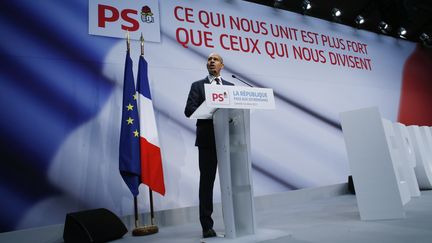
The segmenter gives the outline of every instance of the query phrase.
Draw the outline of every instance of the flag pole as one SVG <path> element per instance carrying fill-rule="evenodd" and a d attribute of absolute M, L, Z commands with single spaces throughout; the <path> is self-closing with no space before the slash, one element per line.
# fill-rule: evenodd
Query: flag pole
<path fill-rule="evenodd" d="M 153 194 L 151 189 L 149 186 L 149 190 L 150 208 L 150 223 L 151 223 L 150 227 L 153 227 L 157 232 L 158 230 L 158 226 L 154 224 L 154 215 L 153 198 Z M 142 32 L 141 35 L 140 39 L 141 51 L 141 55 L 144 56 L 144 38 Z"/>
<path fill-rule="evenodd" d="M 157 224 L 156 226 L 154 223 L 154 215 L 153 200 L 153 194 L 151 189 L 149 187 L 149 191 L 150 205 L 150 211 L 151 215 L 150 213 L 151 219 L 151 226 L 152 226 L 156 227 L 157 230 Z"/>
<path fill-rule="evenodd" d="M 127 51 L 130 51 L 130 38 L 129 31 L 127 31 L 126 37 Z"/>
<path fill-rule="evenodd" d="M 138 220 L 138 209 L 137 202 L 137 198 L 138 197 L 134 196 L 134 211 L 135 225 L 135 229 L 138 228 L 139 221 Z"/>
<path fill-rule="evenodd" d="M 141 34 L 140 40 L 141 52 L 142 57 L 144 54 L 144 40 L 142 32 Z"/>
<path fill-rule="evenodd" d="M 135 229 L 133 229 L 132 234 L 134 236 L 143 236 L 157 233 L 158 231 L 158 227 L 155 225 L 153 225 L 153 210 L 151 213 L 151 218 L 152 224 L 150 225 L 146 225 L 141 227 L 137 226 L 139 225 L 138 216 L 137 198 L 135 195 L 134 199 L 134 203 L 135 225 Z M 152 206 L 152 200 L 151 202 L 151 208 Z"/>
<path fill-rule="evenodd" d="M 134 196 L 134 213 L 135 225 L 135 229 L 138 228 L 139 221 L 138 220 L 138 209 L 137 196 Z M 127 51 L 130 52 L 130 38 L 129 31 L 127 31 L 126 36 L 126 43 Z"/>
<path fill-rule="evenodd" d="M 135 218 L 135 228 L 132 232 L 133 237 L 134 236 L 141 236 L 153 234 L 158 232 L 158 228 L 157 226 L 153 224 L 154 215 L 153 208 L 153 201 L 152 192 L 150 188 L 149 187 L 150 195 L 151 221 L 151 225 L 146 225 L 142 227 L 138 227 L 138 212 L 137 201 L 137 197 L 134 197 Z M 142 33 L 141 34 L 140 42 L 141 48 L 141 55 L 144 55 L 144 39 Z M 127 32 L 128 40 L 128 51 L 130 47 L 129 35 L 129 32 Z"/>

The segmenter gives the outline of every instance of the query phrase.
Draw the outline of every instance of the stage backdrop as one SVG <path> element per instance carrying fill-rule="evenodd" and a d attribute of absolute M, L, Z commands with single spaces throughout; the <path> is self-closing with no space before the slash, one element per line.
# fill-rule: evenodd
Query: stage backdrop
<path fill-rule="evenodd" d="M 87 0 L 45 1 L 16 0 L 3 2 L 0 11 L 0 83 L 0 139 L 1 143 L 0 194 L 0 232 L 64 222 L 66 212 L 105 207 L 120 215 L 132 215 L 133 198 L 118 172 L 118 158 L 124 64 L 126 49 L 125 39 L 120 39 L 128 29 L 133 39 L 144 33 L 146 58 L 149 64 L 149 76 L 161 146 L 166 189 L 166 197 L 155 194 L 155 211 L 198 205 L 198 171 L 197 150 L 194 146 L 195 121 L 186 118 L 183 113 L 187 96 L 191 83 L 206 76 L 206 60 L 209 53 L 217 51 L 224 59 L 225 67 L 221 77 L 238 85 L 244 85 L 230 77 L 234 74 L 255 86 L 275 89 L 276 109 L 271 111 L 256 111 L 251 113 L 252 159 L 255 196 L 345 182 L 350 174 L 338 114 L 343 111 L 377 105 L 384 117 L 396 122 L 399 114 L 403 80 L 430 80 L 430 57 L 426 51 L 409 42 L 363 31 L 301 15 L 242 1 L 165 1 Z M 147 186 L 141 185 L 138 205 L 141 212 L 149 212 Z M 140 51 L 139 41 L 132 40 L 131 51 L 136 76 Z M 430 104 L 430 83 L 418 89 L 429 91 L 417 104 Z M 417 90 L 411 88 L 404 93 L 405 100 L 415 99 Z M 401 117 L 413 124 L 417 121 L 412 114 L 405 112 Z M 219 181 L 216 181 L 215 202 L 220 201 Z M 411 111 L 410 103 L 404 103 L 404 111 Z M 422 74 L 410 79 L 410 74 L 417 74 L 419 70 Z"/>

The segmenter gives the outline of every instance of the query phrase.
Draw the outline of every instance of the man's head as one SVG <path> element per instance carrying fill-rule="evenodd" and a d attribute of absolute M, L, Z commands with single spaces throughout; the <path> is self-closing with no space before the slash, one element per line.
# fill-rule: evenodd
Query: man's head
<path fill-rule="evenodd" d="M 208 73 L 214 76 L 219 76 L 220 74 L 220 72 L 224 66 L 222 57 L 219 54 L 215 53 L 211 53 L 208 57 L 207 64 Z"/>

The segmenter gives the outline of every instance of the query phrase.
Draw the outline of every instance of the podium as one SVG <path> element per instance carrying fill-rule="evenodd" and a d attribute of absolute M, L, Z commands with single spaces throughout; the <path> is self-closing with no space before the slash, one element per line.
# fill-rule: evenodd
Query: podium
<path fill-rule="evenodd" d="M 205 84 L 206 101 L 192 114 L 191 118 L 208 119 L 213 119 L 219 173 L 221 193 L 223 219 L 225 227 L 225 238 L 234 238 L 242 236 L 255 234 L 256 230 L 256 225 L 254 204 L 251 159 L 250 126 L 250 109 L 275 109 L 273 90 L 270 89 L 235 86 L 211 85 Z"/>

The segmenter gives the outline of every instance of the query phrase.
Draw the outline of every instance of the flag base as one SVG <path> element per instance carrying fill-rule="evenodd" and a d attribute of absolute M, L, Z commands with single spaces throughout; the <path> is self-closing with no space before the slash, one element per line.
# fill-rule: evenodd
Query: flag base
<path fill-rule="evenodd" d="M 153 234 L 158 233 L 158 226 L 154 225 L 147 225 L 142 227 L 136 228 L 132 231 L 132 235 L 135 236 L 141 236 Z"/>

